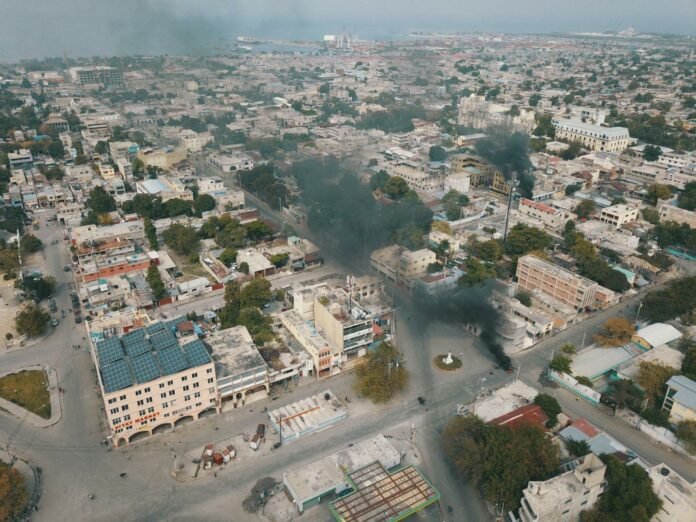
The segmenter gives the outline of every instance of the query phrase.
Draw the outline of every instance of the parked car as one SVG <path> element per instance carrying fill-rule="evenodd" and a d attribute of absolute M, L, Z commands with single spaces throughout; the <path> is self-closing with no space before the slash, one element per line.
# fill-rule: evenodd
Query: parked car
<path fill-rule="evenodd" d="M 58 319 L 56 318 L 52 318 L 50 322 L 50 325 L 54 327 L 58 325 L 59 323 Z"/>
<path fill-rule="evenodd" d="M 71 271 L 71 267 L 69 265 L 65 265 L 67 266 L 64 266 L 64 271 L 67 272 Z"/>

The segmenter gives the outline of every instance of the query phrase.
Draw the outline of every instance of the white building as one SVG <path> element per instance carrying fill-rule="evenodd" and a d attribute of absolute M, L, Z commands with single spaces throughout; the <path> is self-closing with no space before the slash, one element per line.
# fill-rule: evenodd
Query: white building
<path fill-rule="evenodd" d="M 189 152 L 200 152 L 209 143 L 213 141 L 213 135 L 209 132 L 204 132 L 198 133 L 189 129 L 183 129 L 179 134 L 179 140 L 181 145 Z"/>
<path fill-rule="evenodd" d="M 564 226 L 568 216 L 563 211 L 545 204 L 524 198 L 520 200 L 518 212 L 530 218 L 535 221 L 540 222 L 546 227 L 553 230 L 558 230 Z"/>
<path fill-rule="evenodd" d="M 637 208 L 630 207 L 624 204 L 616 204 L 602 209 L 600 216 L 600 221 L 611 225 L 617 228 L 619 228 L 626 224 L 637 220 L 639 216 L 639 212 Z"/>
<path fill-rule="evenodd" d="M 661 509 L 651 518 L 652 522 L 691 522 L 696 520 L 696 483 L 690 483 L 665 464 L 660 464 L 647 469 L 652 482 L 653 490 L 662 502 Z"/>
<path fill-rule="evenodd" d="M 530 481 L 527 487 L 523 492 L 520 508 L 516 516 L 512 511 L 508 513 L 510 522 L 571 522 L 578 521 L 582 511 L 591 509 L 604 490 L 604 478 L 606 466 L 595 454 L 591 453 L 577 461 L 577 466 L 573 469 L 546 481 Z"/>
<path fill-rule="evenodd" d="M 609 128 L 582 122 L 581 120 L 569 119 L 554 119 L 553 122 L 556 130 L 555 135 L 557 139 L 564 139 L 568 141 L 577 141 L 581 143 L 583 147 L 593 150 L 612 152 L 620 152 L 626 149 L 633 141 L 630 136 L 627 128 L 619 127 L 615 127 Z"/>
<path fill-rule="evenodd" d="M 254 168 L 254 162 L 252 158 L 246 154 L 242 153 L 237 153 L 233 154 L 215 154 L 208 157 L 208 162 L 212 165 L 224 172 L 249 171 Z"/>
<path fill-rule="evenodd" d="M 31 151 L 27 149 L 20 149 L 15 152 L 8 152 L 7 154 L 9 162 L 10 169 L 23 168 L 27 168 L 32 166 L 33 161 L 33 157 Z"/>

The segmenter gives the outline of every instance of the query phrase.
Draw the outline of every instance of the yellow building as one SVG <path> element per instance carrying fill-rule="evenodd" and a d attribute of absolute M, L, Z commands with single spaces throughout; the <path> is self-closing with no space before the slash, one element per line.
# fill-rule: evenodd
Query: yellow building
<path fill-rule="evenodd" d="M 496 171 L 493 177 L 493 180 L 490 189 L 490 194 L 500 201 L 507 202 L 510 196 L 510 192 L 512 188 L 512 181 L 505 179 L 504 175 L 500 172 Z"/>
<path fill-rule="evenodd" d="M 682 421 L 689 420 L 696 420 L 696 382 L 682 375 L 678 375 L 670 378 L 667 382 L 667 391 L 663 402 L 662 409 L 668 412 L 670 422 L 676 424 Z"/>

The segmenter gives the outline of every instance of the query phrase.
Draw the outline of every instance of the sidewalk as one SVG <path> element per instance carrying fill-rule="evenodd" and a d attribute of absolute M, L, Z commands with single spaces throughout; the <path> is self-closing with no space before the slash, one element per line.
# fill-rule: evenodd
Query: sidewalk
<path fill-rule="evenodd" d="M 23 371 L 40 370 L 45 371 L 48 377 L 49 392 L 51 407 L 51 418 L 45 419 L 17 405 L 10 401 L 0 398 L 0 408 L 8 412 L 23 421 L 25 420 L 35 426 L 42 428 L 47 428 L 57 423 L 62 417 L 62 407 L 57 382 L 57 375 L 54 369 L 50 367 L 43 367 L 37 365 L 10 370 L 0 375 L 2 377 Z"/>
<path fill-rule="evenodd" d="M 24 479 L 28 495 L 27 505 L 27 509 L 31 511 L 38 502 L 40 495 L 40 470 L 31 465 L 28 461 L 13 456 L 3 449 L 0 449 L 0 460 L 15 468 L 21 475 Z"/>

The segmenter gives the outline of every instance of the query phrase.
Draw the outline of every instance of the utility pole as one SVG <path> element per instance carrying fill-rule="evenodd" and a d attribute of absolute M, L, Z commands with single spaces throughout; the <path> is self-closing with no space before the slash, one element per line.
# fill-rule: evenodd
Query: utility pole
<path fill-rule="evenodd" d="M 635 320 L 636 324 L 638 323 L 639 315 L 643 304 L 641 299 L 641 301 L 639 303 L 638 310 L 637 308 L 636 318 Z"/>
<path fill-rule="evenodd" d="M 516 173 L 514 173 L 510 183 L 510 190 L 506 214 L 504 230 L 503 239 L 503 243 L 506 243 L 507 239 L 509 224 L 511 209 L 515 187 L 516 179 Z"/>
<path fill-rule="evenodd" d="M 585 329 L 583 332 L 583 336 L 582 341 L 581 350 L 583 350 L 585 345 L 586 334 L 587 330 Z"/>

